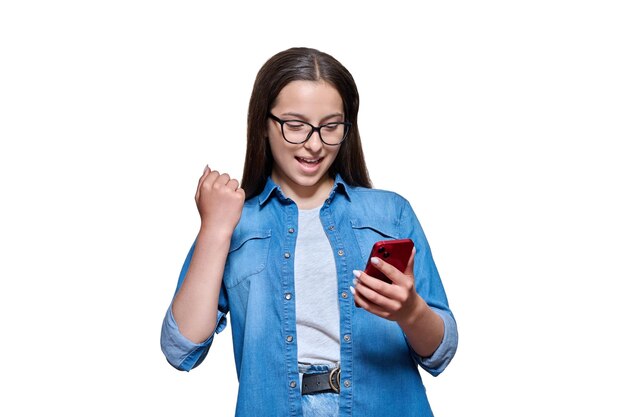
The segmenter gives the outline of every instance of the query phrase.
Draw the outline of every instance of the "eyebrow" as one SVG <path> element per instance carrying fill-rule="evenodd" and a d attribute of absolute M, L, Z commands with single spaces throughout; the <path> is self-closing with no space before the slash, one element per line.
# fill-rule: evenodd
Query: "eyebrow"
<path fill-rule="evenodd" d="M 281 113 L 281 116 L 292 116 L 304 121 L 308 121 L 309 119 L 305 116 L 302 114 L 294 112 L 284 112 L 286 113 Z M 334 113 L 323 117 L 320 121 L 321 122 L 336 117 L 344 117 L 343 113 L 337 112 L 339 113 Z"/>

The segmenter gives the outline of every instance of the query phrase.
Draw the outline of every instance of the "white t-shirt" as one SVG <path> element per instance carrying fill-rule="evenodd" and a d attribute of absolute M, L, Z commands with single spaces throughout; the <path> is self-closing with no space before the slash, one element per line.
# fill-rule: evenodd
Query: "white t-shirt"
<path fill-rule="evenodd" d="M 340 359 L 338 282 L 333 252 L 320 220 L 319 208 L 304 210 L 299 210 L 298 231 L 295 253 L 295 278 L 296 327 L 297 335 L 298 359 L 300 364 L 337 364 Z"/>

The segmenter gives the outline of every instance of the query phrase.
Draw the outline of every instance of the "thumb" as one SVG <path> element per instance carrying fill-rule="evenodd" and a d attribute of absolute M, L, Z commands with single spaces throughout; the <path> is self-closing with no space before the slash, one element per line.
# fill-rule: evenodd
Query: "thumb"
<path fill-rule="evenodd" d="M 416 252 L 416 250 L 414 246 L 407 265 L 407 266 L 404 272 L 405 276 L 406 275 L 414 276 L 414 260 Z"/>

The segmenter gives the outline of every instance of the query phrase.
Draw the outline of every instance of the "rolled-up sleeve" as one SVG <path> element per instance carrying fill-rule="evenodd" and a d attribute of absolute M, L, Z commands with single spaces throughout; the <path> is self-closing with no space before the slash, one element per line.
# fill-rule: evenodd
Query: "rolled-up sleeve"
<path fill-rule="evenodd" d="M 456 322 L 454 318 L 449 312 L 435 308 L 432 308 L 442 319 L 444 323 L 444 334 L 441 343 L 432 355 L 426 358 L 420 356 L 411 349 L 411 354 L 416 365 L 419 365 L 431 375 L 436 376 L 443 372 L 454 356 L 456 352 L 458 344 L 458 335 Z"/>
<path fill-rule="evenodd" d="M 188 371 L 199 365 L 205 358 L 213 341 L 214 335 L 221 332 L 227 325 L 228 302 L 223 284 L 219 295 L 216 327 L 212 333 L 206 340 L 201 343 L 193 343 L 181 333 L 172 312 L 172 305 L 170 304 L 163 320 L 161 332 L 161 349 L 169 363 L 178 370 L 184 371 Z M 176 293 L 179 290 L 184 280 L 192 258 L 195 248 L 195 241 L 187 256 L 180 273 L 176 290 Z"/>
<path fill-rule="evenodd" d="M 436 376 L 443 372 L 456 353 L 458 341 L 457 323 L 449 307 L 447 297 L 441 280 L 431 253 L 430 247 L 420 224 L 408 201 L 403 199 L 402 226 L 407 230 L 416 247 L 415 264 L 414 273 L 416 290 L 434 312 L 442 318 L 444 325 L 444 333 L 441 343 L 432 355 L 426 358 L 418 356 L 409 345 L 412 357 L 415 363 L 432 375 Z"/>
<path fill-rule="evenodd" d="M 204 359 L 213 341 L 214 335 L 221 332 L 227 325 L 226 313 L 218 310 L 217 323 L 216 329 L 206 340 L 201 343 L 194 343 L 181 334 L 177 324 L 172 313 L 172 309 L 170 304 L 163 321 L 161 333 L 161 348 L 168 362 L 177 369 L 183 371 L 188 371 L 199 365 Z"/>

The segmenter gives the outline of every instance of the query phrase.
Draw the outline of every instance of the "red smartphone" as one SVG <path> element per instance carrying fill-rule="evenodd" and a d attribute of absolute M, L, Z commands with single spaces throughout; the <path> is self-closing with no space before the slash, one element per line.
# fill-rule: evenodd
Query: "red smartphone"
<path fill-rule="evenodd" d="M 397 239 L 395 240 L 386 240 L 377 242 L 373 245 L 364 273 L 388 283 L 392 283 L 381 271 L 371 264 L 371 257 L 377 257 L 392 265 L 402 272 L 404 272 L 406 268 L 414 246 L 412 239 Z"/>

